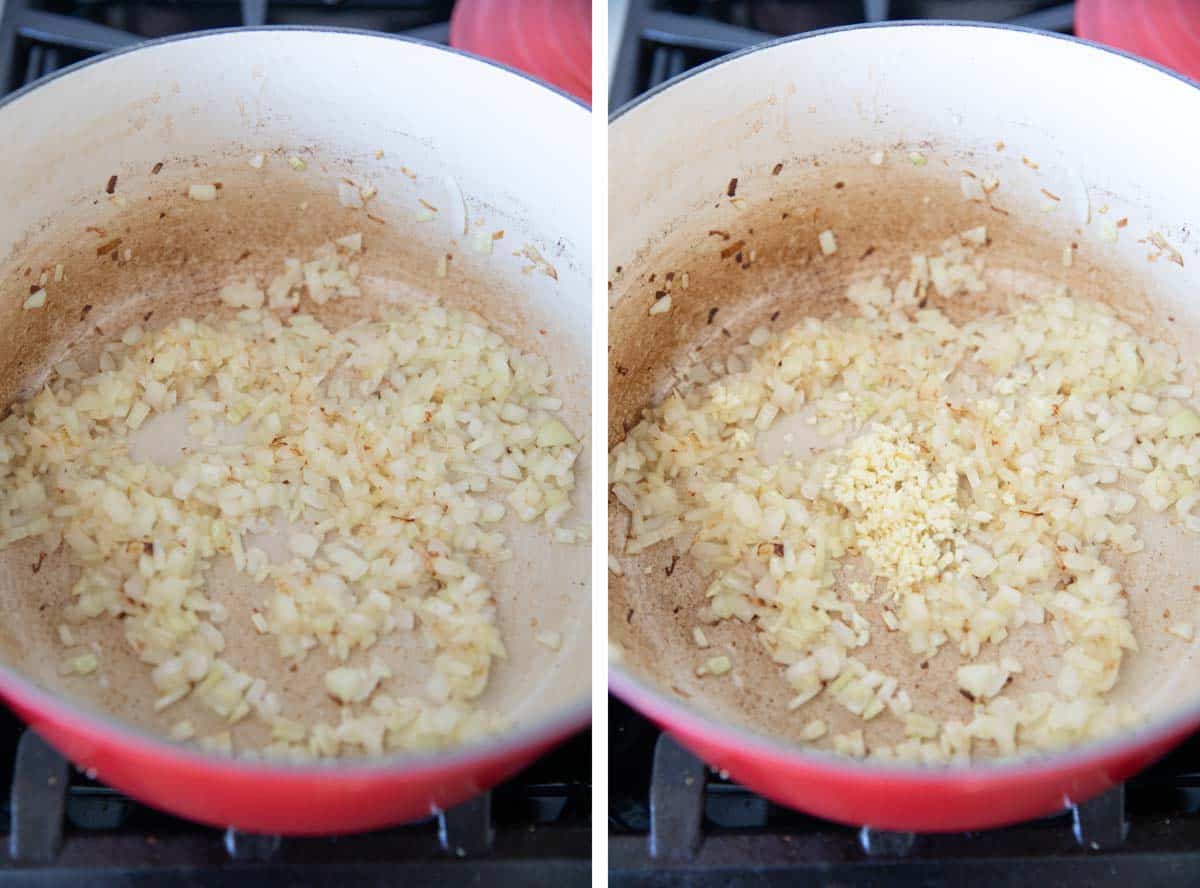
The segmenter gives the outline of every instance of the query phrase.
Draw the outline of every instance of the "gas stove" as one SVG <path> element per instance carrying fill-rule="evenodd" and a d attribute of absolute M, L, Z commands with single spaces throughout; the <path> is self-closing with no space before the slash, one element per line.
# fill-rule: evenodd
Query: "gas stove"
<path fill-rule="evenodd" d="M 170 883 L 203 886 L 391 885 L 440 886 L 451 884 L 566 887 L 590 885 L 591 826 L 590 733 L 582 734 L 546 756 L 516 778 L 475 799 L 419 822 L 363 834 L 333 837 L 284 838 L 208 828 L 151 809 L 79 772 L 4 709 L 0 709 L 0 831 L 7 839 L 6 854 L 0 854 L 0 885 L 99 886 Z"/>
<path fill-rule="evenodd" d="M 1158 765 L 1103 796 L 1051 817 L 1002 829 L 947 835 L 912 835 L 846 827 L 781 807 L 711 771 L 696 757 L 620 702 L 610 699 L 609 859 L 612 886 L 697 886 L 822 884 L 884 886 L 1168 885 L 1200 883 L 1200 737 L 1194 738 Z M 819 28 L 895 19 L 946 18 L 999 21 L 1065 33 L 1072 32 L 1073 4 L 1007 0 L 865 0 L 861 3 L 812 0 L 629 0 L 617 10 L 624 18 L 610 81 L 610 108 L 614 109 L 691 68 L 778 36 Z"/>
<path fill-rule="evenodd" d="M 1054 816 L 1006 828 L 945 835 L 916 835 L 842 826 L 780 807 L 711 771 L 701 761 L 617 700 L 610 700 L 609 849 L 610 885 L 648 888 L 819 884 L 869 886 L 1039 886 L 1162 886 L 1200 883 L 1200 737 L 1193 738 L 1157 765 L 1106 794 Z"/>

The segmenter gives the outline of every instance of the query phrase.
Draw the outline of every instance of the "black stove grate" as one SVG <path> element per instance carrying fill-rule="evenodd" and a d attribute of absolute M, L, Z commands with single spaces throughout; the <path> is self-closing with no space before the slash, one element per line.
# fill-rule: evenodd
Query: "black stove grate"
<path fill-rule="evenodd" d="M 623 34 L 610 79 L 610 110 L 615 110 L 645 92 L 690 69 L 727 54 L 784 35 L 833 26 L 908 19 L 939 18 L 1001 21 L 1024 26 L 1069 33 L 1073 30 L 1074 4 L 1037 0 L 813 0 L 628 0 Z"/>
<path fill-rule="evenodd" d="M 778 806 L 708 770 L 699 760 L 616 700 L 610 702 L 610 782 L 609 855 L 612 886 L 689 886 L 835 884 L 894 886 L 1074 886 L 1171 885 L 1200 884 L 1200 739 L 1194 738 L 1158 764 L 1105 795 L 1054 816 L 1006 828 L 949 835 L 911 835 L 845 827 Z"/>
<path fill-rule="evenodd" d="M 518 777 L 481 796 L 434 817 L 404 826 L 357 835 L 322 838 L 280 838 L 207 828 L 151 809 L 81 774 L 4 709 L 0 712 L 0 786 L 10 787 L 0 798 L 0 834 L 7 838 L 7 854 L 0 857 L 0 884 L 75 885 L 96 886 L 146 884 L 177 877 L 189 885 L 253 886 L 324 884 L 443 886 L 462 883 L 563 888 L 590 884 L 591 735 L 586 732 L 543 758 Z"/>
<path fill-rule="evenodd" d="M 107 51 L 132 45 L 143 40 L 194 31 L 243 26 L 280 25 L 322 25 L 365 29 L 406 35 L 445 44 L 449 36 L 449 19 L 454 0 L 0 0 L 0 95 L 6 94 L 71 64 Z"/>

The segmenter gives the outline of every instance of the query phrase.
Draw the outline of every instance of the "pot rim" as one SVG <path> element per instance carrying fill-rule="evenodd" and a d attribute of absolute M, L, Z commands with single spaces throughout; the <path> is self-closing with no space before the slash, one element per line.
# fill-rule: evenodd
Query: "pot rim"
<path fill-rule="evenodd" d="M 590 724 L 591 699 L 578 700 L 547 717 L 521 729 L 466 743 L 440 751 L 402 752 L 379 756 L 297 762 L 271 758 L 248 759 L 205 752 L 199 748 L 173 742 L 155 733 L 129 724 L 107 713 L 49 691 L 33 683 L 7 665 L 0 663 L 0 694 L 6 701 L 13 700 L 43 716 L 48 713 L 54 720 L 68 723 L 72 730 L 98 733 L 138 752 L 175 760 L 182 766 L 225 769 L 240 772 L 240 776 L 260 776 L 346 779 L 391 776 L 446 770 L 469 766 L 486 761 L 507 758 L 527 749 L 553 743 L 576 733 Z M 22 717 L 35 731 L 37 726 Z"/>
<path fill-rule="evenodd" d="M 1199 83 L 1157 62 L 1140 57 L 1126 51 L 1072 35 L 1001 22 L 980 22 L 950 19 L 922 19 L 862 23 L 828 27 L 785 36 L 766 41 L 725 54 L 681 73 L 635 97 L 609 114 L 610 126 L 629 112 L 686 80 L 730 62 L 735 62 L 745 56 L 792 43 L 853 31 L 893 29 L 956 28 L 964 30 L 992 30 L 1016 32 L 1028 36 L 1063 41 L 1106 53 L 1151 69 L 1199 90 Z"/>

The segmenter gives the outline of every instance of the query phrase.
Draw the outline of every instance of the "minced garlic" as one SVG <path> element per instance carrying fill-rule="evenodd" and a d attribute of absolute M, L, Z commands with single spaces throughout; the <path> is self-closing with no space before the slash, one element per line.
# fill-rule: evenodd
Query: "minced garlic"
<path fill-rule="evenodd" d="M 825 485 L 835 501 L 847 508 L 853 517 L 858 546 L 875 567 L 876 576 L 887 578 L 893 595 L 906 593 L 922 582 L 933 579 L 954 562 L 956 549 L 962 542 L 963 515 L 957 501 L 958 473 L 953 464 L 935 473 L 923 457 L 917 445 L 900 430 L 879 425 L 855 440 L 842 462 L 830 466 Z"/>

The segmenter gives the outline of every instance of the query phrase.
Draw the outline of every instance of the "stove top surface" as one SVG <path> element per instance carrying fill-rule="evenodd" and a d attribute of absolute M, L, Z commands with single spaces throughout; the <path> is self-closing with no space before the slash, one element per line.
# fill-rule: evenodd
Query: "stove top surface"
<path fill-rule="evenodd" d="M 1194 737 L 1162 761 L 1108 794 L 1053 816 L 1005 828 L 944 835 L 916 835 L 842 826 L 781 807 L 721 777 L 622 703 L 610 698 L 609 853 L 612 886 L 843 884 L 900 886 L 915 885 L 1045 886 L 1064 885 L 1116 886 L 1135 883 L 1140 886 L 1200 883 L 1200 737 Z"/>
<path fill-rule="evenodd" d="M 587 731 L 545 756 L 519 776 L 476 799 L 420 822 L 362 834 L 336 837 L 284 838 L 208 828 L 151 809 L 81 774 L 5 710 L 0 710 L 0 832 L 7 840 L 0 862 L 0 884 L 77 885 L 101 886 L 155 883 L 169 878 L 188 885 L 255 886 L 322 884 L 394 884 L 442 886 L 448 881 L 503 886 L 547 885 L 557 888 L 590 884 L 591 742 Z"/>

